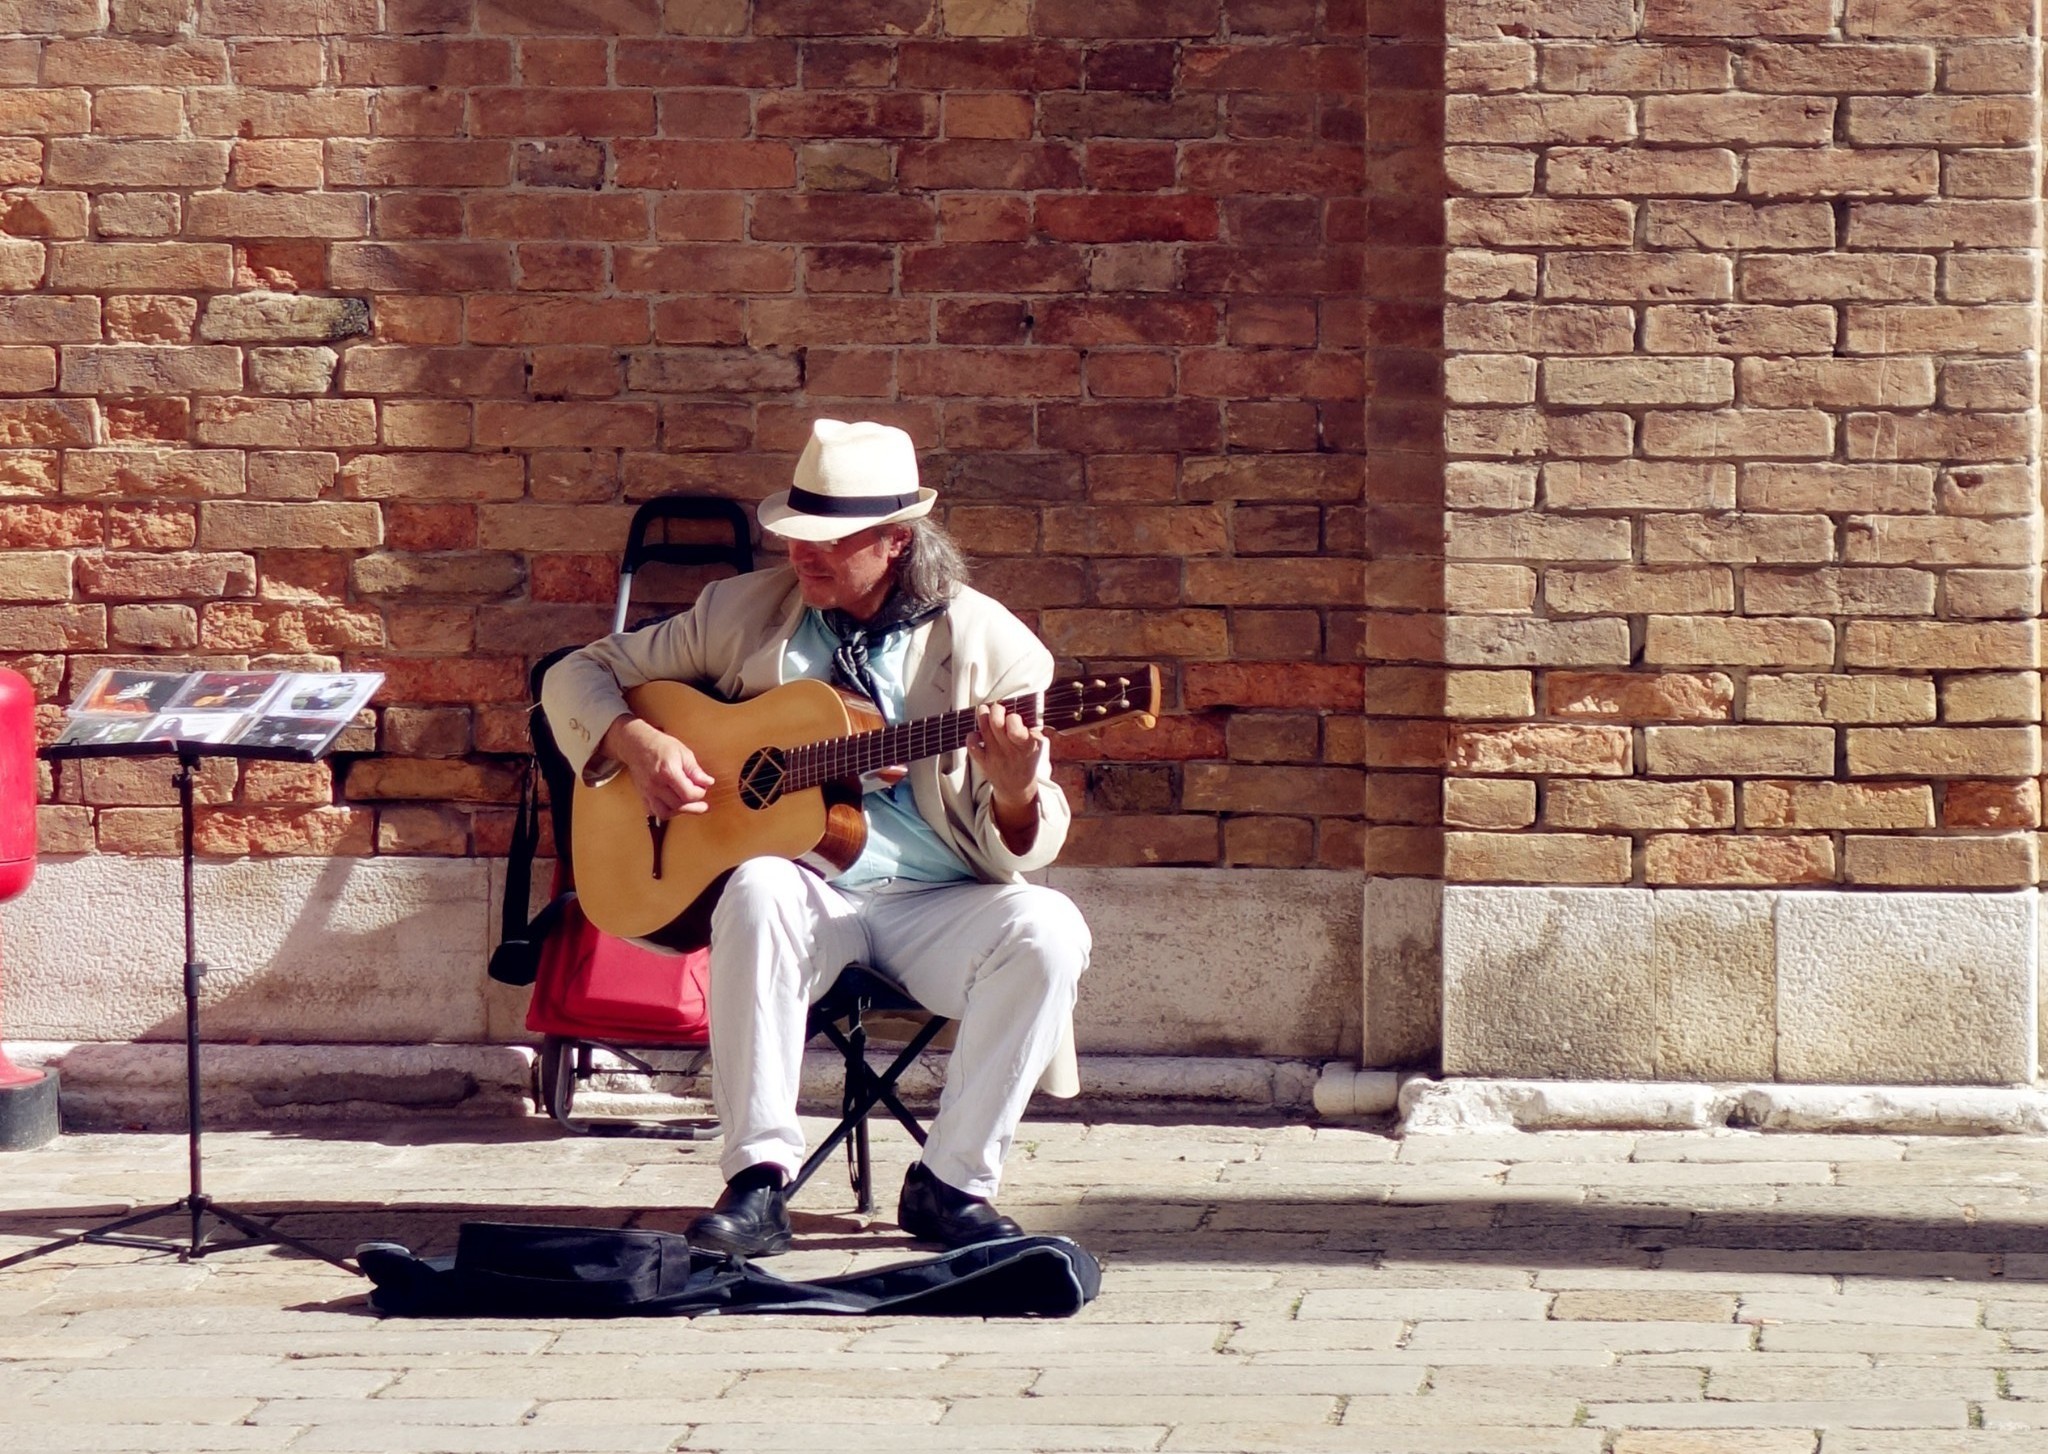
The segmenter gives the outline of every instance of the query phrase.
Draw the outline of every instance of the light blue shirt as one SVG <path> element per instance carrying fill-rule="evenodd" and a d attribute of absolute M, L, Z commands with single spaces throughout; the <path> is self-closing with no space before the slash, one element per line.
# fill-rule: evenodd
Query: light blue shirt
<path fill-rule="evenodd" d="M 832 881 L 843 889 L 867 888 L 895 879 L 937 883 L 971 880 L 974 876 L 968 865 L 944 844 L 918 811 L 910 783 L 906 777 L 890 787 L 871 786 L 862 799 L 868 830 L 864 851 L 852 866 Z M 818 611 L 807 607 L 784 652 L 784 680 L 802 677 L 831 681 L 832 657 L 839 641 Z M 904 671 L 912 632 L 896 632 L 872 648 L 867 663 L 880 699 L 876 704 L 885 722 L 891 725 L 904 721 L 906 686 Z"/>

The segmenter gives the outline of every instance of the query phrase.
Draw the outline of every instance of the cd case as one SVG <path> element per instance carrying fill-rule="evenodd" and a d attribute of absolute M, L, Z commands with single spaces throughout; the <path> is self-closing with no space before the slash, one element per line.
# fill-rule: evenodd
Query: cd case
<path fill-rule="evenodd" d="M 111 668 L 98 671 L 67 710 L 68 722 L 52 747 L 83 753 L 95 749 L 136 751 L 163 745 L 207 744 L 229 755 L 319 757 L 369 700 L 384 677 L 381 673 L 319 673 L 220 671 L 181 673 Z"/>

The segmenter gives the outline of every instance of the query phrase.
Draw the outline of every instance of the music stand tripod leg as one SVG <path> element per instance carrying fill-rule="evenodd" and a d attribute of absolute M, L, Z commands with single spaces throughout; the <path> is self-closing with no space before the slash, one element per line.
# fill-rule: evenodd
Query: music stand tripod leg
<path fill-rule="evenodd" d="M 181 812 L 184 965 L 182 978 L 185 1019 L 188 1176 L 189 1194 L 175 1202 L 127 1216 L 27 1255 L 40 1255 L 82 1242 L 173 1251 L 185 1262 L 213 1252 L 273 1243 L 288 1246 L 360 1276 L 352 1263 L 277 1229 L 274 1224 L 221 1205 L 205 1193 L 203 1185 L 200 1036 L 200 983 L 209 967 L 197 956 L 194 823 L 194 787 L 198 753 L 181 747 L 174 783 L 178 788 Z M 189 1216 L 189 1236 L 182 1244 L 172 1239 L 129 1234 L 126 1229 L 180 1213 Z M 206 1226 L 208 1219 L 242 1233 L 241 1241 L 217 1242 L 212 1240 L 219 1227 Z"/>

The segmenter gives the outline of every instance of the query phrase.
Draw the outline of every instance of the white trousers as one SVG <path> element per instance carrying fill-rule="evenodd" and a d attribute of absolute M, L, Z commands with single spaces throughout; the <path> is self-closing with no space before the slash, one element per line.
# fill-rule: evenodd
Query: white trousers
<path fill-rule="evenodd" d="M 742 863 L 729 880 L 711 919 L 710 988 L 714 1099 L 723 1130 L 722 1172 L 728 1179 L 749 1166 L 772 1162 L 791 1174 L 802 1162 L 806 1146 L 796 1112 L 808 1006 L 825 995 L 846 966 L 862 962 L 894 981 L 926 1008 L 959 1023 L 942 1096 L 920 1159 L 937 1179 L 977 1196 L 992 1199 L 1025 1104 L 1061 1041 L 1092 946 L 1087 926 L 1072 902 L 1057 891 L 1032 885 L 924 884 L 895 880 L 869 891 L 844 892 L 785 859 L 759 858 Z"/>

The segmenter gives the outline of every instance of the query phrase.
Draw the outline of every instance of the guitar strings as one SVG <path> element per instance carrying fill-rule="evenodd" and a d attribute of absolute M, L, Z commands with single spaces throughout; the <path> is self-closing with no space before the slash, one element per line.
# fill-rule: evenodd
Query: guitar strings
<path fill-rule="evenodd" d="M 801 744 L 785 749 L 784 775 L 776 793 L 802 791 L 839 777 L 900 765 L 961 748 L 972 733 L 976 709 L 968 708 L 818 742 Z M 1043 716 L 1029 723 L 1035 729 L 1063 715 L 1079 715 L 1089 704 L 1088 685 L 1080 681 L 1057 683 L 1043 694 Z M 714 808 L 741 801 L 745 788 L 729 779 L 719 779 L 700 801 Z M 1001 702 L 1006 710 L 1027 715 L 1041 701 L 1037 694 L 1025 694 Z M 904 758 L 902 762 L 879 761 L 863 768 L 860 753 L 876 756 Z M 882 742 L 894 734 L 907 750 L 899 753 L 870 750 L 899 744 Z M 962 734 L 949 744 L 946 739 L 952 733 Z M 822 751 L 825 755 L 822 762 L 811 762 Z"/>

